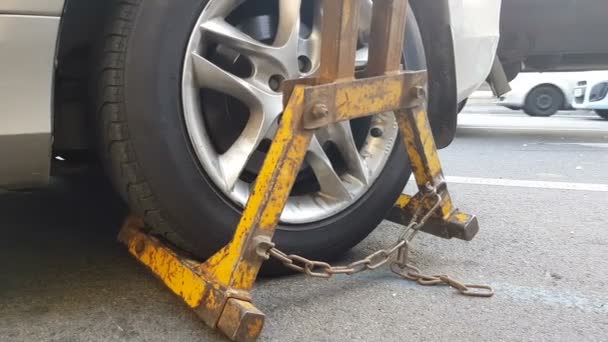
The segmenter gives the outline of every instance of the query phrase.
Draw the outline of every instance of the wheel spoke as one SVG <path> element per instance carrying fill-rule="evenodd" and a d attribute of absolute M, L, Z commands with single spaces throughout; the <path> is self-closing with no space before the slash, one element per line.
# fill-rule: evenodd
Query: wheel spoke
<path fill-rule="evenodd" d="M 225 191 L 232 191 L 241 174 L 247 165 L 250 159 L 264 138 L 268 137 L 272 138 L 275 133 L 270 131 L 276 127 L 276 120 L 280 114 L 282 109 L 282 102 L 273 101 L 280 107 L 269 105 L 265 105 L 263 110 L 250 113 L 250 118 L 246 126 L 240 136 L 227 152 L 219 156 L 219 163 L 225 184 Z"/>
<path fill-rule="evenodd" d="M 253 80 L 249 79 L 243 79 L 228 72 L 217 66 L 208 60 L 195 53 L 192 54 L 195 77 L 199 87 L 215 90 L 234 97 L 242 101 L 246 104 L 253 107 L 260 108 L 265 101 L 281 98 L 279 94 L 273 94 L 265 90 Z"/>
<path fill-rule="evenodd" d="M 231 192 L 250 158 L 270 128 L 282 111 L 282 95 L 265 91 L 251 80 L 247 79 L 242 79 L 224 70 L 194 52 L 192 56 L 196 79 L 199 87 L 212 89 L 234 97 L 244 102 L 250 109 L 249 121 L 238 139 L 228 151 L 219 157 L 219 164 L 224 181 L 225 190 Z"/>
<path fill-rule="evenodd" d="M 279 21 L 277 29 L 277 33 L 270 51 L 272 52 L 273 61 L 277 62 L 280 67 L 283 74 L 288 79 L 300 77 L 298 62 L 298 50 L 300 22 L 300 12 L 301 0 L 279 0 Z M 256 64 L 255 59 L 252 63 Z"/>
<path fill-rule="evenodd" d="M 352 196 L 341 179 L 335 171 L 328 156 L 323 149 L 317 138 L 316 137 L 312 139 L 306 159 L 306 160 L 311 167 L 319 183 L 322 193 L 337 200 L 347 200 L 352 198 Z"/>
<path fill-rule="evenodd" d="M 277 47 L 293 48 L 297 46 L 299 36 L 300 24 L 300 16 L 301 0 L 279 0 L 279 20 L 277 34 L 273 45 Z M 290 50 L 295 52 L 295 48 Z"/>
<path fill-rule="evenodd" d="M 221 18 L 216 18 L 202 24 L 200 27 L 204 32 L 213 36 L 218 43 L 233 49 L 240 53 L 250 57 L 255 56 L 274 62 L 282 64 L 280 59 L 281 49 L 265 44 L 254 39 L 250 36 L 244 33 Z"/>
<path fill-rule="evenodd" d="M 364 185 L 369 184 L 370 170 L 365 161 L 360 154 L 355 142 L 350 123 L 351 122 L 346 121 L 338 123 L 332 125 L 328 128 L 331 139 L 336 145 L 348 167 L 349 173 Z"/>
<path fill-rule="evenodd" d="M 232 191 L 241 174 L 245 168 L 251 157 L 257 148 L 264 136 L 264 121 L 261 115 L 255 115 L 248 123 L 240 136 L 227 152 L 219 156 L 219 164 L 224 181 L 225 190 L 229 192 Z"/>

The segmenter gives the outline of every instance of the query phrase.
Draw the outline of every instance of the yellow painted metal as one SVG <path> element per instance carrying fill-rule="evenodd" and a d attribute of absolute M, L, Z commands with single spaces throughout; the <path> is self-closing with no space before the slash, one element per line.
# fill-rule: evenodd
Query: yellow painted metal
<path fill-rule="evenodd" d="M 442 171 L 429 122 L 427 114 L 423 107 L 419 107 L 411 110 L 402 110 L 397 112 L 397 117 L 400 129 L 404 135 L 404 141 L 410 160 L 415 177 L 419 188 L 424 188 L 427 183 L 438 177 L 442 177 Z"/>
<path fill-rule="evenodd" d="M 288 198 L 298 172 L 306 154 L 313 132 L 309 130 L 305 130 L 301 127 L 304 97 L 304 86 L 296 86 L 289 102 L 282 116 L 280 125 L 253 190 L 231 243 L 208 260 L 202 267 L 203 271 L 222 285 L 235 289 L 249 290 L 253 285 L 262 262 L 261 258 L 251 258 L 252 251 L 246 250 L 252 245 L 251 239 L 256 236 L 265 236 L 271 238 L 278 223 L 282 211 Z"/>
<path fill-rule="evenodd" d="M 404 109 L 396 111 L 396 115 L 400 129 L 402 133 L 405 146 L 409 156 L 411 166 L 419 189 L 423 193 L 428 185 L 434 187 L 445 186 L 443 172 L 425 107 L 421 106 L 411 109 Z M 451 198 L 446 188 L 442 191 L 441 218 L 447 219 L 454 213 L 455 209 L 452 203 Z M 429 207 L 433 204 L 422 204 Z"/>
<path fill-rule="evenodd" d="M 122 242 L 126 244 L 130 253 L 146 266 L 170 288 L 174 293 L 178 295 L 192 308 L 198 307 L 201 303 L 207 284 L 195 270 L 193 267 L 187 267 L 185 262 L 180 259 L 176 254 L 169 249 L 164 247 L 159 241 L 141 232 L 141 227 L 143 227 L 143 221 L 139 218 L 135 217 L 131 217 L 127 219 L 119 237 Z"/>
<path fill-rule="evenodd" d="M 467 222 L 471 219 L 471 215 L 469 214 L 464 213 L 460 212 L 458 212 L 454 214 L 453 217 L 455 221 L 461 224 L 463 224 Z"/>
<path fill-rule="evenodd" d="M 396 108 L 412 108 L 423 104 L 423 99 L 418 98 L 416 92 L 411 91 L 412 87 L 423 87 L 427 76 L 426 71 L 401 71 L 388 76 L 374 77 L 333 83 L 308 87 L 305 94 L 305 107 L 304 128 L 313 129 L 326 126 L 330 123 L 355 119 L 394 110 Z M 320 103 L 327 106 L 329 114 L 325 117 L 318 118 L 311 114 L 311 108 Z"/>
<path fill-rule="evenodd" d="M 346 79 L 350 80 L 354 79 L 356 54 L 358 38 L 358 26 L 360 14 L 361 0 L 326 0 L 321 2 L 323 12 L 329 20 L 323 20 L 321 27 L 321 34 L 322 40 L 320 64 L 319 68 L 318 77 L 319 84 L 325 84 L 334 82 L 340 79 Z"/>
<path fill-rule="evenodd" d="M 378 76 L 385 75 L 400 71 L 403 54 L 403 44 L 405 37 L 405 32 L 408 4 L 408 0 L 375 0 L 373 6 L 369 44 L 369 56 L 366 71 L 366 76 Z"/>
<path fill-rule="evenodd" d="M 402 99 L 408 97 L 408 87 L 404 87 L 404 83 L 402 79 L 394 78 L 384 78 L 380 77 L 369 83 L 349 89 L 339 88 L 335 98 L 337 120 L 346 120 L 350 119 L 352 114 L 360 112 L 367 114 L 377 113 L 381 113 L 387 110 L 403 107 Z"/>
<path fill-rule="evenodd" d="M 411 202 L 412 198 L 411 196 L 404 194 L 402 194 L 398 199 L 395 204 L 395 206 L 396 208 L 403 209 Z"/>
<path fill-rule="evenodd" d="M 363 113 L 368 115 L 374 113 L 381 113 L 387 110 L 403 107 L 402 103 L 402 99 L 408 96 L 407 90 L 404 86 L 403 80 L 396 78 L 384 78 L 380 77 L 372 82 L 348 89 L 343 88 L 339 88 L 335 95 L 336 112 L 337 120 L 346 120 L 350 119 L 353 113 Z"/>
<path fill-rule="evenodd" d="M 251 341 L 255 341 L 262 331 L 264 323 L 264 315 L 249 302 L 231 298 L 227 302 L 222 315 L 218 323 L 218 328 L 233 341 L 247 342 Z"/>
<path fill-rule="evenodd" d="M 231 243 L 202 264 L 183 258 L 157 239 L 144 233 L 142 219 L 128 218 L 118 238 L 127 245 L 130 252 L 198 313 L 201 318 L 210 326 L 219 328 L 230 338 L 236 341 L 253 341 L 258 337 L 263 325 L 264 315 L 249 303 L 249 292 L 255 281 L 264 258 L 257 253 L 257 240 L 263 237 L 270 241 L 279 222 L 279 219 L 304 159 L 313 134 L 313 130 L 305 130 L 302 126 L 302 119 L 304 99 L 304 86 L 298 85 L 294 89 L 280 122 L 278 130 Z"/>
<path fill-rule="evenodd" d="M 473 239 L 479 230 L 478 220 L 475 216 L 461 212 L 457 210 L 452 210 L 450 215 L 444 216 L 443 213 L 433 215 L 421 229 L 421 231 L 443 238 L 448 239 L 456 238 L 462 240 L 469 241 Z M 423 193 L 419 193 L 413 196 L 402 194 L 396 202 L 393 208 L 388 214 L 386 219 L 393 222 L 404 225 L 411 221 L 413 215 L 417 212 L 420 207 L 428 208 L 428 206 L 433 204 L 434 195 L 425 202 Z M 446 189 L 441 191 L 442 196 L 450 196 Z M 452 207 L 451 200 L 448 201 L 450 207 Z"/>
<path fill-rule="evenodd" d="M 263 323 L 263 315 L 249 303 L 248 292 L 253 286 L 263 259 L 257 252 L 259 238 L 271 239 L 304 158 L 314 130 L 303 129 L 306 87 L 298 84 L 294 89 L 281 120 L 279 128 L 231 243 L 201 265 L 182 258 L 155 239 L 146 235 L 134 227 L 143 225 L 141 221 L 127 222 L 120 239 L 127 244 L 131 253 L 154 272 L 172 291 L 184 299 L 189 306 L 196 309 L 203 320 L 212 327 L 217 327 L 234 340 L 242 341 L 255 340 L 260 333 Z M 422 107 L 399 110 L 396 113 L 418 186 L 424 190 L 428 184 L 438 187 L 443 185 L 443 174 L 426 113 Z M 344 116 L 332 117 L 337 121 L 348 117 L 350 110 L 371 113 L 396 102 L 403 103 L 403 87 L 409 88 L 411 95 L 412 84 L 394 83 L 390 80 L 385 82 L 390 95 L 384 96 L 368 86 L 353 88 L 354 82 L 341 88 L 333 94 L 336 106 Z M 441 218 L 461 224 L 475 220 L 472 216 L 455 212 L 446 187 L 440 189 L 443 200 L 441 207 Z M 414 210 L 419 206 L 428 206 L 432 203 L 423 203 L 419 195 L 412 197 L 403 195 L 395 205 L 402 210 Z"/>

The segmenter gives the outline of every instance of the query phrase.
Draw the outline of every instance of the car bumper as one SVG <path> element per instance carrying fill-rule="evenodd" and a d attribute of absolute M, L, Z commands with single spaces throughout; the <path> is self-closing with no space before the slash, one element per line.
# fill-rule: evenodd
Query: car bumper
<path fill-rule="evenodd" d="M 608 109 L 608 81 L 603 81 L 601 82 L 592 83 L 584 86 L 575 87 L 573 96 L 572 107 L 578 109 Z"/>

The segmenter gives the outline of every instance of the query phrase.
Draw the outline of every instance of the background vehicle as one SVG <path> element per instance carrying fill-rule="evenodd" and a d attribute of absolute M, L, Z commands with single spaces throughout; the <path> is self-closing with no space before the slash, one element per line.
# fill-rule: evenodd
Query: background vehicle
<path fill-rule="evenodd" d="M 573 97 L 573 91 L 577 81 L 583 77 L 584 73 L 578 72 L 558 72 L 554 73 L 521 73 L 510 83 L 512 90 L 498 99 L 497 104 L 514 110 L 518 110 L 523 109 L 528 115 L 535 116 L 552 116 L 560 110 L 570 109 Z"/>
<path fill-rule="evenodd" d="M 574 108 L 593 110 L 601 117 L 608 120 L 608 72 L 597 74 L 588 74 L 586 79 L 577 82 L 577 86 L 573 92 L 573 100 L 572 104 Z"/>
<path fill-rule="evenodd" d="M 96 152 L 117 189 L 135 212 L 144 217 L 152 232 L 203 258 L 216 251 L 229 240 L 251 189 L 282 110 L 281 81 L 311 75 L 318 68 L 320 33 L 318 26 L 319 2 L 292 0 L 246 1 L 237 0 L 121 1 L 54 1 L 0 2 L 0 71 L 4 85 L 0 97 L 0 160 L 0 185 L 14 188 L 44 185 L 48 180 L 52 154 L 68 161 Z M 371 119 L 357 120 L 318 131 L 284 214 L 275 239 L 283 250 L 326 260 L 338 255 L 362 240 L 385 216 L 392 198 L 397 199 L 407 180 L 405 153 L 398 153 L 396 121 L 391 113 L 382 113 Z M 438 146 L 446 147 L 454 137 L 458 105 L 486 79 L 491 69 L 499 39 L 500 0 L 470 2 L 452 1 L 413 1 L 408 18 L 405 63 L 409 70 L 429 69 L 429 112 Z M 363 0 L 359 63 L 365 65 L 371 0 Z"/>
<path fill-rule="evenodd" d="M 503 0 L 501 23 L 501 38 L 498 54 L 510 81 L 521 71 L 537 72 L 560 71 L 582 71 L 608 69 L 608 35 L 606 35 L 606 13 L 608 13 L 608 1 L 602 0 Z"/>

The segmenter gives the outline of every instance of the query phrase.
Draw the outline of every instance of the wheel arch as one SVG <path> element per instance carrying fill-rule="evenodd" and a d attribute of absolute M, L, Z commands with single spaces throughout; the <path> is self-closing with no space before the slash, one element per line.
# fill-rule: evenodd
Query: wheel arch
<path fill-rule="evenodd" d="M 89 101 L 91 79 L 95 74 L 95 53 L 104 29 L 104 24 L 111 7 L 112 1 L 94 0 L 89 1 L 65 0 L 62 13 L 57 44 L 57 52 L 53 96 L 54 102 L 53 115 L 53 151 L 58 154 L 67 151 L 80 151 L 93 150 L 92 131 L 88 121 L 91 116 Z"/>
<path fill-rule="evenodd" d="M 427 1 L 423 0 L 411 0 L 411 5 L 421 30 L 425 51 L 429 76 L 429 97 L 428 112 L 436 142 L 438 148 L 444 148 L 450 145 L 455 136 L 457 123 L 458 107 L 457 84 L 453 41 L 448 0 Z"/>

